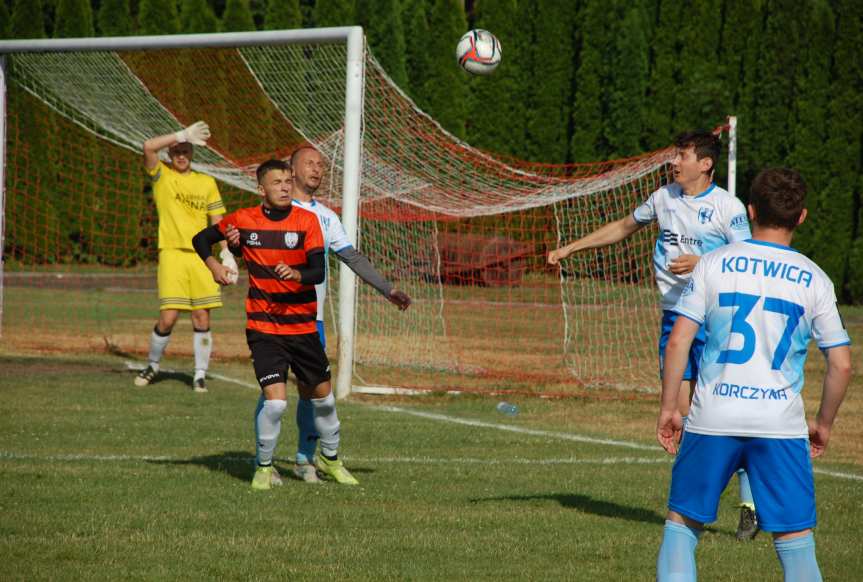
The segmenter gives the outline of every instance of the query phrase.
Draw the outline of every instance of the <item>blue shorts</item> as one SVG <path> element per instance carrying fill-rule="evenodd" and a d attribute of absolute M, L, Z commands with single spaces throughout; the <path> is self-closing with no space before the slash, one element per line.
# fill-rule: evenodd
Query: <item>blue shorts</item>
<path fill-rule="evenodd" d="M 326 341 L 325 330 L 323 321 L 316 320 L 316 325 L 321 344 L 324 350 L 326 350 Z"/>
<path fill-rule="evenodd" d="M 706 338 L 703 325 L 697 333 L 692 343 L 686 368 L 682 380 L 693 380 L 697 378 L 698 370 L 698 365 L 703 354 Z M 671 331 L 677 318 L 679 315 L 673 311 L 663 310 L 661 326 L 661 332 L 658 345 L 660 376 L 661 377 L 664 367 L 664 363 L 665 351 Z"/>
<path fill-rule="evenodd" d="M 740 468 L 744 468 L 748 475 L 760 527 L 767 532 L 794 532 L 814 527 L 816 523 L 815 490 L 808 438 L 788 439 L 704 435 L 685 431 L 673 468 L 668 508 L 700 523 L 710 523 L 716 520 L 719 500 L 731 477 Z"/>

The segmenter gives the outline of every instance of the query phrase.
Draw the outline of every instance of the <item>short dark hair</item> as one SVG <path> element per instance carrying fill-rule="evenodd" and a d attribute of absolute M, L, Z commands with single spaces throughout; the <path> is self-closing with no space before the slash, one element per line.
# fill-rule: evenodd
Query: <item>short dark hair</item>
<path fill-rule="evenodd" d="M 702 130 L 681 133 L 675 140 L 674 145 L 679 148 L 685 149 L 693 146 L 697 161 L 709 157 L 712 161 L 712 166 L 711 171 L 715 171 L 721 152 L 721 143 L 719 137 L 710 131 Z"/>
<path fill-rule="evenodd" d="M 282 160 L 276 159 L 269 159 L 258 165 L 256 172 L 257 183 L 262 184 L 265 177 L 270 171 L 277 170 L 287 171 L 290 172 L 290 168 L 287 163 Z"/>
<path fill-rule="evenodd" d="M 755 209 L 755 221 L 759 226 L 766 227 L 783 228 L 790 231 L 795 229 L 805 206 L 807 187 L 801 175 L 796 170 L 785 168 L 770 168 L 761 171 L 756 177 L 752 184 L 748 203 Z"/>
<path fill-rule="evenodd" d="M 295 162 L 298 155 L 301 151 L 306 150 L 319 151 L 314 146 L 307 144 L 303 144 L 294 150 L 291 154 L 288 160 L 291 170 L 293 167 Z"/>

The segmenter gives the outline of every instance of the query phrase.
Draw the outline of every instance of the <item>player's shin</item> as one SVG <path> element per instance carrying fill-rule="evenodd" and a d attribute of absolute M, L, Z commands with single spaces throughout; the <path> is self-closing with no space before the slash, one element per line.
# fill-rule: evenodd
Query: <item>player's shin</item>
<path fill-rule="evenodd" d="M 156 324 L 151 334 L 148 358 L 149 364 L 155 371 L 159 371 L 159 363 L 170 340 L 170 330 L 166 333 L 161 332 Z"/>
<path fill-rule="evenodd" d="M 697 578 L 696 572 L 695 551 L 699 538 L 700 532 L 684 524 L 666 520 L 663 539 L 657 562 L 657 582 L 695 582 Z"/>
<path fill-rule="evenodd" d="M 340 430 L 340 423 L 336 411 L 336 404 L 334 396 L 332 393 L 323 398 L 312 398 L 311 402 L 314 409 L 314 428 L 320 436 L 321 451 L 324 456 L 334 460 L 337 456 L 340 440 L 339 434 Z"/>
<path fill-rule="evenodd" d="M 785 582 L 795 582 L 799 581 L 814 582 L 821 582 L 822 578 L 816 557 L 814 536 L 811 531 L 805 535 L 788 539 L 774 539 L 774 546 L 783 569 Z"/>
<path fill-rule="evenodd" d="M 194 379 L 196 380 L 205 378 L 209 363 L 212 351 L 212 335 L 209 329 L 205 330 L 199 330 L 195 329 L 193 341 L 195 364 L 195 370 Z"/>
<path fill-rule="evenodd" d="M 267 466 L 272 464 L 273 456 L 280 432 L 282 416 L 286 410 L 287 404 L 286 400 L 259 400 L 255 418 L 256 440 L 256 461 L 259 466 Z"/>
<path fill-rule="evenodd" d="M 299 464 L 308 464 L 313 463 L 318 437 L 315 427 L 315 409 L 312 401 L 308 399 L 300 398 L 297 405 L 296 420 L 299 434 L 296 461 Z"/>

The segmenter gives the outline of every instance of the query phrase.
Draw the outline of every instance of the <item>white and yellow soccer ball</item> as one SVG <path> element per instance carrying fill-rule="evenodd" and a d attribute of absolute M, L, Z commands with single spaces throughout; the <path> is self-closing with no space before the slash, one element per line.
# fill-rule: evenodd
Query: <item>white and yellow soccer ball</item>
<path fill-rule="evenodd" d="M 501 62 L 501 45 L 497 38 L 490 32 L 480 29 L 474 29 L 462 36 L 457 45 L 456 54 L 458 63 L 462 68 L 470 73 L 480 75 L 487 75 L 493 72 Z"/>

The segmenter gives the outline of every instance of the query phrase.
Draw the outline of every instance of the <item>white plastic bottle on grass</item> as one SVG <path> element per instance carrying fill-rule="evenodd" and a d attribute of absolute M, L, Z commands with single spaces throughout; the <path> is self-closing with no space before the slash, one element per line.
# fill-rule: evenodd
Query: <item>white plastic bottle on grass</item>
<path fill-rule="evenodd" d="M 519 410 L 517 405 L 506 402 L 501 400 L 496 407 L 497 411 L 507 416 L 516 416 Z"/>

